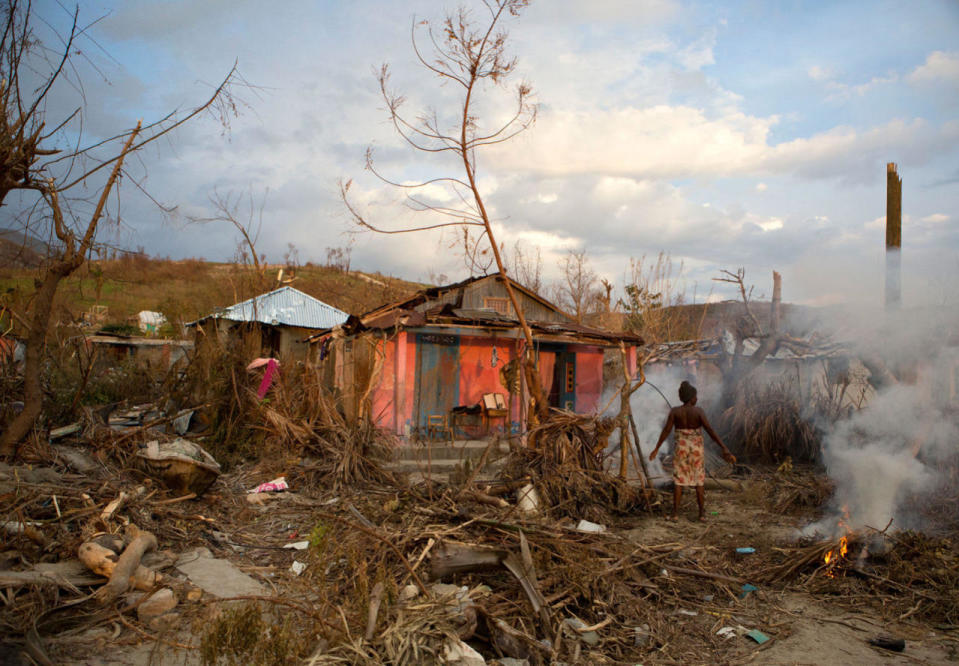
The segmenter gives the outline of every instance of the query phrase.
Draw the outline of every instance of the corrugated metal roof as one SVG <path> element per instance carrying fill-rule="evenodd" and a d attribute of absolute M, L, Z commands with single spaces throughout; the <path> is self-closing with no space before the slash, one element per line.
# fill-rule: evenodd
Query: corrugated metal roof
<path fill-rule="evenodd" d="M 321 329 L 334 327 L 346 321 L 348 314 L 290 286 L 285 286 L 276 290 L 236 304 L 219 311 L 211 316 L 235 321 L 254 321 L 274 325 L 283 325 Z"/>

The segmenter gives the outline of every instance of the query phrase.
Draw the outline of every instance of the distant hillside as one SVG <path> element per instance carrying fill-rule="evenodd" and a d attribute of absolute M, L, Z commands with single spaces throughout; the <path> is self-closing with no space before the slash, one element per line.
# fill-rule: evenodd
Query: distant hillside
<path fill-rule="evenodd" d="M 63 283 L 58 294 L 56 318 L 63 325 L 93 319 L 98 324 L 123 323 L 142 310 L 160 311 L 173 325 L 164 334 L 175 335 L 179 326 L 213 312 L 217 308 L 227 306 L 278 287 L 277 276 L 280 267 L 270 267 L 258 276 L 249 269 L 237 265 L 188 260 L 153 259 L 142 255 L 128 255 L 117 260 L 89 262 Z M 424 285 L 377 274 L 345 273 L 333 267 L 307 266 L 295 268 L 291 277 L 289 268 L 284 270 L 283 282 L 348 313 L 358 314 L 416 291 Z M 0 263 L 0 296 L 15 309 L 32 294 L 35 271 Z"/>
<path fill-rule="evenodd" d="M 658 314 L 659 332 L 666 340 L 673 341 L 717 337 L 726 329 L 733 329 L 741 319 L 747 316 L 745 307 L 741 301 L 725 301 L 716 303 L 678 305 L 665 308 Z M 817 309 L 807 306 L 782 303 L 782 325 L 784 330 L 792 335 L 803 336 L 818 327 L 820 314 Z M 588 323 L 613 330 L 623 330 L 630 324 L 627 313 L 613 312 L 593 315 Z M 764 330 L 768 330 L 770 322 L 770 302 L 754 301 L 750 303 L 750 310 Z M 662 324 L 663 320 L 668 320 L 668 324 Z M 655 339 L 657 335 L 652 335 L 649 339 Z"/>
<path fill-rule="evenodd" d="M 44 242 L 22 231 L 13 229 L 0 229 L 0 267 L 37 268 L 47 253 L 47 247 Z"/>

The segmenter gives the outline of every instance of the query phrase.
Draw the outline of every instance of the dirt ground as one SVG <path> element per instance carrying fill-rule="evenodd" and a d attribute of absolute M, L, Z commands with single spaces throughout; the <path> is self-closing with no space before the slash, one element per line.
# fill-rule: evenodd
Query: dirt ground
<path fill-rule="evenodd" d="M 868 606 L 852 607 L 845 603 L 839 604 L 832 595 L 818 595 L 801 591 L 765 590 L 761 588 L 744 599 L 730 599 L 723 603 L 724 611 L 705 610 L 695 617 L 680 616 L 679 622 L 714 626 L 718 624 L 739 622 L 750 628 L 756 627 L 772 638 L 768 643 L 758 647 L 743 638 L 732 638 L 721 654 L 704 653 L 702 663 L 811 664 L 946 664 L 959 662 L 959 628 L 943 631 L 915 622 L 900 622 Z M 769 548 L 784 547 L 795 543 L 798 530 L 819 516 L 815 510 L 785 517 L 772 512 L 743 492 L 713 491 L 706 494 L 708 521 L 705 525 L 695 520 L 696 510 L 694 498 L 687 493 L 683 500 L 685 512 L 676 524 L 661 517 L 647 518 L 628 532 L 631 538 L 648 542 L 697 542 L 728 550 L 743 547 Z M 882 634 L 905 638 L 906 648 L 901 654 L 871 646 L 867 640 Z M 668 663 L 651 654 L 644 663 Z"/>
<path fill-rule="evenodd" d="M 359 646 L 372 582 L 384 579 L 384 570 L 331 544 L 314 553 L 318 526 L 329 525 L 335 511 L 373 527 L 349 527 L 337 541 L 361 537 L 359 530 L 392 535 L 389 540 L 427 577 L 427 536 L 463 541 L 478 539 L 480 524 L 499 530 L 515 522 L 525 526 L 545 598 L 558 617 L 567 612 L 596 627 L 597 643 L 569 649 L 554 663 L 661 664 L 945 664 L 959 662 L 959 627 L 940 620 L 925 599 L 894 586 L 855 580 L 841 567 L 830 581 L 816 562 L 791 579 L 771 584 L 755 581 L 756 590 L 744 593 L 740 584 L 800 553 L 796 530 L 819 516 L 820 507 L 786 512 L 771 509 L 768 496 L 776 487 L 768 480 L 745 479 L 747 490 L 707 490 L 707 523 L 695 522 L 695 498 L 687 493 L 679 522 L 664 519 L 670 495 L 657 491 L 652 510 L 611 517 L 606 533 L 584 536 L 566 519 L 520 519 L 513 508 L 469 505 L 465 514 L 440 487 L 410 495 L 385 487 L 348 491 L 311 486 L 306 475 L 292 475 L 292 492 L 279 493 L 252 504 L 245 491 L 265 479 L 263 470 L 248 469 L 223 476 L 208 493 L 197 499 L 174 503 L 162 492 L 125 508 L 120 519 L 156 533 L 160 546 L 178 556 L 200 546 L 213 558 L 230 562 L 259 585 L 265 626 L 293 628 L 303 646 L 276 662 L 224 657 L 216 663 L 401 663 L 366 660 L 360 647 L 322 661 L 316 633 L 330 620 L 310 617 L 308 609 L 332 608 L 342 600 L 342 622 L 336 621 Z M 219 612 L 244 602 L 221 602 L 207 592 L 198 603 L 183 599 L 168 624 L 139 622 L 135 613 L 55 610 L 69 596 L 36 600 L 7 591 L 7 612 L 15 614 L 17 603 L 38 603 L 42 644 L 52 663 L 103 666 L 142 664 L 163 665 L 213 663 L 202 647 Z M 513 580 L 500 573 L 471 572 L 443 581 L 487 591 L 486 608 L 509 608 L 518 617 L 529 614 L 527 601 Z M 556 567 L 563 553 L 548 556 L 551 542 L 564 539 L 606 556 Z M 576 577 L 576 566 L 607 567 L 606 573 L 583 584 L 588 594 L 564 594 L 564 577 Z M 404 616 L 393 611 L 402 604 L 390 593 L 376 633 L 395 631 Z M 871 646 L 868 640 L 882 635 L 905 639 L 905 650 L 899 653 Z M 22 642 L 4 643 L 1 663 L 40 663 L 14 657 Z M 631 569 L 643 584 L 626 598 L 618 592 Z M 103 480 L 93 501 L 114 497 L 118 485 Z M 308 553 L 283 547 L 304 538 L 312 543 Z M 760 645 L 743 634 L 755 628 L 770 638 Z M 301 577 L 289 569 L 295 560 L 308 565 Z M 651 559 L 638 572 L 629 566 L 642 558 Z M 372 559 L 394 557 L 387 545 Z M 754 547 L 755 553 L 736 556 L 735 548 Z M 396 566 L 389 575 L 402 579 L 405 569 Z M 181 570 L 166 568 L 168 576 L 183 578 Z M 728 639 L 716 634 L 725 627 L 732 627 Z M 39 488 L 48 495 L 55 487 Z"/>

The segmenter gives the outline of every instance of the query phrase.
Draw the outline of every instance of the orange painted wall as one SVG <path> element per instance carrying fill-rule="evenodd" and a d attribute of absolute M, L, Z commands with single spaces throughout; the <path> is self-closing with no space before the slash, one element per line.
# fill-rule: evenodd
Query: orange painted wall
<path fill-rule="evenodd" d="M 485 393 L 500 393 L 506 397 L 508 392 L 500 381 L 499 371 L 511 358 L 512 339 L 495 341 L 491 339 L 463 336 L 460 340 L 460 368 L 459 387 L 460 405 L 472 405 L 480 402 Z M 494 347 L 497 354 L 497 364 L 494 368 L 491 363 Z"/>

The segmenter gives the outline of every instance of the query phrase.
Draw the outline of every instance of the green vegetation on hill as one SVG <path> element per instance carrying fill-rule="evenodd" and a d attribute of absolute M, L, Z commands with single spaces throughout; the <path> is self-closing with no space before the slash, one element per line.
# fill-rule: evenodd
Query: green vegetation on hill
<path fill-rule="evenodd" d="M 163 333 L 173 336 L 184 323 L 195 320 L 221 307 L 225 307 L 281 286 L 277 279 L 279 267 L 271 267 L 258 274 L 248 267 L 235 264 L 212 263 L 191 259 L 183 260 L 155 259 L 133 253 L 115 260 L 90 262 L 63 283 L 58 294 L 55 321 L 67 325 L 90 319 L 91 312 L 102 311 L 97 324 L 124 324 L 142 310 L 161 311 L 171 324 Z M 377 274 L 346 273 L 338 268 L 308 265 L 293 270 L 284 269 L 283 282 L 348 313 L 359 314 L 420 289 L 423 285 Z M 35 270 L 8 266 L 0 269 L 0 305 L 17 312 L 34 291 Z"/>

